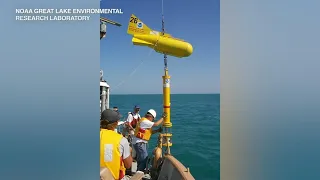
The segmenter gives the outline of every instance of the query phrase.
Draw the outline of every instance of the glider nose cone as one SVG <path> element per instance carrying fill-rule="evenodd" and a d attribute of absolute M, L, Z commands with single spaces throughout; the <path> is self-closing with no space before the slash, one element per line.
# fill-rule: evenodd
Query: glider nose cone
<path fill-rule="evenodd" d="M 193 52 L 193 48 L 191 44 L 187 43 L 186 52 L 186 56 L 190 56 Z"/>

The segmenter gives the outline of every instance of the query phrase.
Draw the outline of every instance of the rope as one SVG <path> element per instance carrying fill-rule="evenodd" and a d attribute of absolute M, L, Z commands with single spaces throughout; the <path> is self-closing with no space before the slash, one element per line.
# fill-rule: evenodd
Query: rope
<path fill-rule="evenodd" d="M 162 34 L 164 35 L 165 34 L 164 19 L 164 0 L 162 0 Z M 168 69 L 167 64 L 167 56 L 168 55 L 164 54 L 164 68 L 167 70 Z"/>
<path fill-rule="evenodd" d="M 162 17 L 164 14 L 164 0 L 162 0 Z"/>
<path fill-rule="evenodd" d="M 131 78 L 129 77 L 132 77 L 139 68 L 144 63 L 147 58 L 143 60 L 142 60 L 138 66 L 124 79 L 116 86 L 114 88 L 110 88 L 113 89 L 113 90 L 118 88 L 122 85 L 128 80 Z M 148 57 L 149 57 L 157 45 L 158 44 L 159 36 L 158 37 L 158 38 L 153 48 L 153 49 L 150 50 L 147 56 Z"/>
<path fill-rule="evenodd" d="M 118 85 L 113 88 L 110 89 L 114 89 L 113 90 L 118 88 L 122 85 L 128 80 L 131 78 L 129 77 L 132 77 L 139 68 L 145 61 L 145 58 L 144 60 L 141 60 L 140 64 L 124 79 L 121 81 L 120 82 Z M 151 52 L 153 51 L 151 49 L 149 53 L 147 56 L 147 57 L 150 56 Z"/>

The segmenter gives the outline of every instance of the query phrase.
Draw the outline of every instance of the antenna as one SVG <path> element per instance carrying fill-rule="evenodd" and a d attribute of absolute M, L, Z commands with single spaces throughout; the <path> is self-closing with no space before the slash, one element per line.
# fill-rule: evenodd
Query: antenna
<path fill-rule="evenodd" d="M 103 81 L 103 70 L 100 70 L 100 81 Z"/>

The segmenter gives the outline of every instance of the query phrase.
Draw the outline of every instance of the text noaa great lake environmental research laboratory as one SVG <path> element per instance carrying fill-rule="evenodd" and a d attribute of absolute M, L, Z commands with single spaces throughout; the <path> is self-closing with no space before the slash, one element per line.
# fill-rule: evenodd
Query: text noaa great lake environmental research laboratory
<path fill-rule="evenodd" d="M 93 14 L 123 14 L 123 13 L 122 9 L 16 9 L 16 14 L 20 14 L 16 16 L 16 20 L 21 21 L 86 21 L 90 20 L 90 15 Z"/>

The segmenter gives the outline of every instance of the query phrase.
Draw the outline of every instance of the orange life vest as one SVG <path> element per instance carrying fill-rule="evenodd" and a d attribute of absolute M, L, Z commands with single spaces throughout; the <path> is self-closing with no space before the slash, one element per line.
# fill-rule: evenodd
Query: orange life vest
<path fill-rule="evenodd" d="M 123 163 L 123 159 L 119 149 L 120 147 L 120 142 L 123 137 L 123 136 L 119 134 L 114 131 L 105 129 L 101 129 L 100 132 L 100 167 L 104 167 L 109 169 L 113 176 L 115 180 L 118 180 L 122 179 L 125 175 L 125 170 L 126 170 Z"/>
<path fill-rule="evenodd" d="M 137 113 L 138 118 L 136 119 L 135 120 L 134 115 L 131 111 L 130 114 L 132 115 L 133 119 L 130 124 L 133 128 L 136 128 L 137 123 L 140 121 L 140 117 Z"/>
<path fill-rule="evenodd" d="M 136 137 L 144 140 L 149 141 L 150 138 L 152 134 L 152 128 L 144 129 L 140 128 L 140 126 L 141 122 L 146 121 L 150 121 L 144 117 L 137 123 L 137 126 L 135 130 L 135 135 Z"/>

